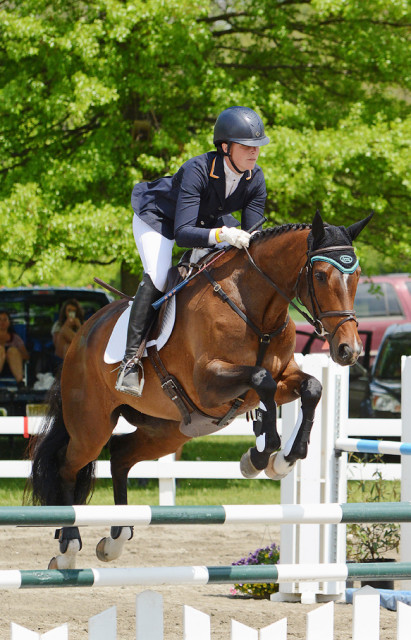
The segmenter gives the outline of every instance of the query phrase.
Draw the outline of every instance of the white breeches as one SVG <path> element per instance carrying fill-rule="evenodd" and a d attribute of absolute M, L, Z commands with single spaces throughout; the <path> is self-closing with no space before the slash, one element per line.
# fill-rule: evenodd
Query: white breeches
<path fill-rule="evenodd" d="M 175 241 L 166 238 L 153 229 L 136 215 L 133 215 L 133 232 L 137 248 L 143 265 L 144 271 L 150 276 L 153 283 L 158 290 L 164 292 L 165 290 L 168 271 L 172 264 L 172 251 Z"/>

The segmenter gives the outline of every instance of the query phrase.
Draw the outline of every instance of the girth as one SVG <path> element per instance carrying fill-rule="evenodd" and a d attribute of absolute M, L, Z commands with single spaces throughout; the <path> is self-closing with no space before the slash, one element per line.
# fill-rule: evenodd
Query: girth
<path fill-rule="evenodd" d="M 175 404 L 179 410 L 185 425 L 190 424 L 191 420 L 190 413 L 194 411 L 203 416 L 211 420 L 217 426 L 216 430 L 225 426 L 229 423 L 243 401 L 238 399 L 235 400 L 227 413 L 221 418 L 206 413 L 199 409 L 192 401 L 177 378 L 173 375 L 169 374 L 160 356 L 156 344 L 147 348 L 147 354 L 160 381 L 162 388 L 165 393 Z"/>

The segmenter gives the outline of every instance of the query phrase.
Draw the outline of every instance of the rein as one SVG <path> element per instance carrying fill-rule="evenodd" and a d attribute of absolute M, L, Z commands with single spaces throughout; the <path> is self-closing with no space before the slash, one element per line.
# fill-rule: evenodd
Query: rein
<path fill-rule="evenodd" d="M 346 322 L 352 320 L 358 324 L 354 310 L 322 311 L 315 292 L 313 280 L 313 270 L 312 266 L 314 261 L 318 260 L 323 253 L 352 249 L 352 245 L 343 245 L 319 249 L 314 251 L 307 251 L 307 259 L 305 264 L 300 271 L 294 289 L 298 290 L 300 279 L 304 269 L 307 274 L 307 279 L 310 298 L 313 311 L 312 316 L 304 311 L 289 298 L 262 270 L 255 262 L 247 248 L 245 250 L 249 261 L 252 266 L 287 302 L 303 316 L 310 325 L 312 325 L 316 333 L 320 336 L 328 335 L 332 339 L 340 326 Z M 321 320 L 325 317 L 339 317 L 344 316 L 331 333 L 326 330 Z M 335 268 L 342 268 L 330 261 Z M 303 304 L 298 296 L 298 301 Z"/>

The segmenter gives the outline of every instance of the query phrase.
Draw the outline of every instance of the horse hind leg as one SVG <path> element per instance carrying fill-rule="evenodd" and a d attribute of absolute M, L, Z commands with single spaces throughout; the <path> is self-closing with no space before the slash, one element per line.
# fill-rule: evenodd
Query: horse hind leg
<path fill-rule="evenodd" d="M 306 458 L 308 451 L 308 446 L 312 427 L 314 420 L 316 407 L 321 397 L 322 391 L 322 387 L 320 383 L 316 378 L 306 375 L 300 386 L 301 402 L 301 406 L 295 427 L 290 437 L 282 450 L 271 455 L 267 466 L 264 473 L 270 478 L 274 480 L 280 480 L 290 473 L 298 460 Z"/>
<path fill-rule="evenodd" d="M 96 547 L 96 555 L 99 560 L 103 562 L 109 562 L 119 558 L 122 554 L 125 543 L 133 538 L 134 531 L 134 527 L 130 526 L 112 526 L 110 530 L 110 535 L 101 539 Z M 125 468 L 120 469 L 116 469 L 112 459 L 111 464 L 112 468 L 111 472 L 112 476 L 115 505 L 127 505 L 127 485 L 129 469 Z M 112 453 L 115 449 L 119 439 L 123 441 L 128 436 L 114 436 L 110 443 L 110 449 Z"/>
<path fill-rule="evenodd" d="M 56 530 L 55 537 L 58 541 L 60 554 L 51 559 L 48 566 L 49 569 L 74 569 L 76 565 L 76 560 L 78 552 L 82 550 L 82 542 L 78 526 L 65 526 L 60 529 Z M 77 473 L 72 481 L 62 480 L 62 498 L 61 502 L 63 505 L 82 504 L 85 502 L 94 478 L 94 462 L 90 462 Z"/>
<path fill-rule="evenodd" d="M 26 503 L 30 495 L 32 504 L 45 506 L 62 505 L 71 505 L 75 503 L 74 497 L 79 494 L 75 476 L 71 483 L 64 479 L 61 474 L 61 470 L 65 463 L 66 454 L 70 439 L 64 422 L 62 409 L 60 379 L 57 377 L 49 393 L 49 410 L 43 422 L 40 434 L 30 445 L 28 452 L 32 463 L 32 470 L 24 492 L 24 499 Z M 56 532 L 60 546 L 60 551 L 63 555 L 52 559 L 49 564 L 49 568 L 74 568 L 76 555 L 82 545 L 78 527 L 64 527 Z M 79 481 L 83 488 L 83 492 L 88 490 L 93 470 L 89 467 L 81 471 Z"/>
<path fill-rule="evenodd" d="M 111 472 L 113 483 L 114 501 L 116 505 L 124 505 L 128 504 L 127 489 L 128 473 L 135 464 L 144 460 L 153 460 L 173 452 L 190 439 L 179 432 L 179 422 L 146 416 L 126 406 L 122 406 L 121 413 L 128 422 L 138 427 L 136 431 L 128 434 L 111 437 L 110 444 Z M 133 526 L 113 526 L 110 531 L 110 535 L 101 539 L 96 548 L 96 555 L 100 561 L 109 562 L 120 557 L 127 541 L 132 539 L 134 532 Z"/>

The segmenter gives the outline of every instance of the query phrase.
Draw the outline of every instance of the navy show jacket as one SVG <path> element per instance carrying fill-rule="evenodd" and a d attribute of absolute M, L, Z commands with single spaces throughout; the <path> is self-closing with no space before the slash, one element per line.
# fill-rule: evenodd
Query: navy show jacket
<path fill-rule="evenodd" d="M 236 189 L 229 197 L 225 199 L 225 186 L 224 157 L 216 152 L 209 152 L 186 161 L 174 175 L 160 178 L 152 182 L 137 183 L 132 190 L 131 202 L 134 212 L 151 227 L 169 239 L 175 239 L 177 244 L 182 247 L 208 247 L 209 229 L 223 226 L 232 227 L 240 224 L 231 213 L 241 210 L 241 228 L 246 230 L 252 227 L 263 216 L 266 197 L 266 187 L 262 169 L 257 165 L 243 174 Z"/>

